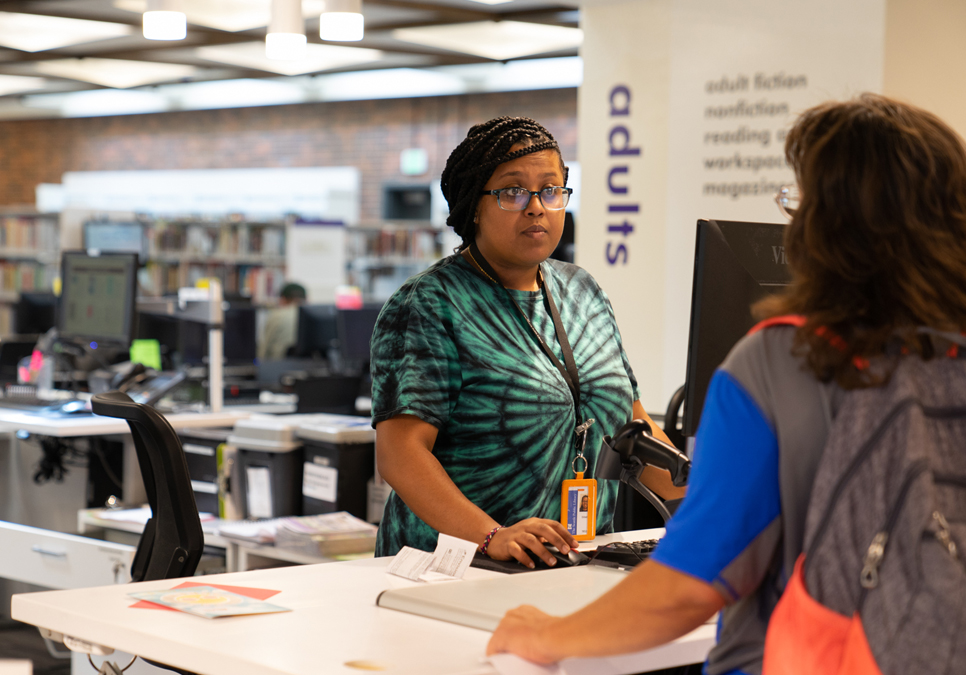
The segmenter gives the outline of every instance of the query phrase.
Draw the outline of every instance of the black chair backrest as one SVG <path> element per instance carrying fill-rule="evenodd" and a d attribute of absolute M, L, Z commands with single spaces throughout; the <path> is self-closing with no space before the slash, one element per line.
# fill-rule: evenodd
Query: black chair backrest
<path fill-rule="evenodd" d="M 672 396 L 670 400 L 665 414 L 664 425 L 664 432 L 676 447 L 682 451 L 686 449 L 686 439 L 679 427 L 680 413 L 685 401 L 685 386 L 681 385 Z"/>
<path fill-rule="evenodd" d="M 113 391 L 92 396 L 92 410 L 95 414 L 124 419 L 130 427 L 145 488 L 153 517 L 147 522 L 132 563 L 131 576 L 133 581 L 155 580 L 190 576 L 194 574 L 204 548 L 204 536 L 190 480 L 186 459 L 180 440 L 167 420 L 153 408 L 136 403 L 124 393 Z"/>

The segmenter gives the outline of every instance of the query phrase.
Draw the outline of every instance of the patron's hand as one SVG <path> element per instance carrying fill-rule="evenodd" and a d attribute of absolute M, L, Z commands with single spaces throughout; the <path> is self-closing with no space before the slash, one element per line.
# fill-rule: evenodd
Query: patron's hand
<path fill-rule="evenodd" d="M 496 560 L 516 560 L 530 568 L 534 567 L 533 561 L 528 554 L 535 555 L 551 566 L 556 563 L 556 558 L 544 547 L 544 542 L 551 544 L 564 554 L 578 547 L 578 542 L 560 522 L 539 518 L 529 518 L 501 529 L 493 536 L 486 551 L 487 555 Z"/>
<path fill-rule="evenodd" d="M 508 651 L 531 661 L 542 664 L 553 663 L 564 657 L 563 652 L 552 644 L 552 626 L 561 619 L 546 614 L 533 606 L 525 605 L 508 612 L 501 621 L 487 645 L 487 656 Z"/>

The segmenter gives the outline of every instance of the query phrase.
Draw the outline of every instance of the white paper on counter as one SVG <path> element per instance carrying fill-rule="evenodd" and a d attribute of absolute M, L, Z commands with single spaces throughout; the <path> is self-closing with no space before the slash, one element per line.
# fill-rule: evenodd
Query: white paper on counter
<path fill-rule="evenodd" d="M 476 548 L 476 544 L 440 533 L 435 553 L 430 553 L 404 546 L 394 558 L 387 570 L 388 573 L 415 581 L 420 580 L 427 582 L 448 581 L 461 579 L 472 561 Z"/>

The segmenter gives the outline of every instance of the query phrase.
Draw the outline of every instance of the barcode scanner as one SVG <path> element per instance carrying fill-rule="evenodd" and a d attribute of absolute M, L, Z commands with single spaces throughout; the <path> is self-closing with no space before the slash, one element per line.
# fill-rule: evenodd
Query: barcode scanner
<path fill-rule="evenodd" d="M 626 423 L 613 437 L 605 436 L 602 445 L 613 452 L 601 451 L 595 471 L 596 478 L 620 480 L 633 488 L 652 504 L 666 522 L 672 516 L 663 501 L 648 488 L 640 482 L 639 476 L 644 467 L 648 465 L 664 469 L 669 472 L 674 485 L 678 487 L 687 485 L 690 471 L 690 461 L 686 455 L 673 446 L 654 438 L 650 424 L 646 420 L 638 419 Z"/>
<path fill-rule="evenodd" d="M 649 465 L 668 470 L 674 485 L 680 487 L 687 485 L 690 471 L 690 461 L 686 455 L 673 446 L 654 437 L 650 424 L 646 420 L 638 419 L 626 423 L 613 437 L 605 436 L 603 441 L 605 445 L 618 454 L 622 465 L 626 468 Z"/>

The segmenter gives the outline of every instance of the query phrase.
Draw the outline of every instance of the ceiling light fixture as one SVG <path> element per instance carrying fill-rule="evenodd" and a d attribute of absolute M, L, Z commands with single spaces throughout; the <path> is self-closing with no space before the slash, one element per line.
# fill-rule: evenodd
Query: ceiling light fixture
<path fill-rule="evenodd" d="M 307 41 L 304 30 L 304 21 L 302 17 L 301 0 L 272 0 L 271 11 L 271 20 L 266 37 L 265 48 L 265 54 L 267 58 L 277 60 L 300 60 L 305 58 Z"/>
<path fill-rule="evenodd" d="M 143 35 L 146 39 L 155 40 L 181 40 L 186 38 L 187 30 L 187 22 L 183 0 L 148 0 L 147 10 L 143 15 Z"/>
<path fill-rule="evenodd" d="M 322 40 L 346 42 L 363 40 L 364 31 L 364 18 L 362 12 L 362 0 L 325 0 L 325 6 L 320 18 L 320 36 Z"/>

